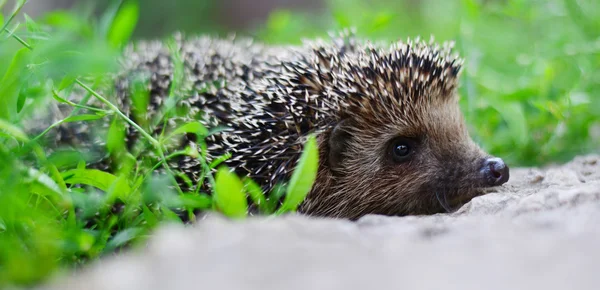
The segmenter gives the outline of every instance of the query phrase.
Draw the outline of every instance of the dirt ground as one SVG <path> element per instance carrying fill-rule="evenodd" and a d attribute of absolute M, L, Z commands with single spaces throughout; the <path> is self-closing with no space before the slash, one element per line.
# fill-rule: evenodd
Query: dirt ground
<path fill-rule="evenodd" d="M 232 222 L 213 215 L 190 228 L 173 226 L 162 228 L 145 249 L 100 261 L 83 272 L 64 277 L 43 289 L 325 289 L 600 289 L 600 155 L 588 155 L 575 158 L 571 163 L 542 169 L 528 168 L 511 169 L 511 180 L 497 191 L 474 199 L 454 213 L 415 217 L 396 217 L 368 216 L 354 223 L 340 220 L 316 219 L 300 216 L 289 216 L 281 218 L 255 218 L 242 222 Z"/>

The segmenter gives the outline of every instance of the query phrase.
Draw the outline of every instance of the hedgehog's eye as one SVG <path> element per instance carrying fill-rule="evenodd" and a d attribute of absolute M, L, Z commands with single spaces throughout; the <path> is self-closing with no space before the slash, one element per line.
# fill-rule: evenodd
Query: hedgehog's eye
<path fill-rule="evenodd" d="M 404 144 L 398 144 L 394 149 L 394 154 L 398 157 L 403 157 L 408 155 L 410 151 L 410 147 L 408 145 Z"/>
<path fill-rule="evenodd" d="M 395 138 L 392 143 L 391 141 L 391 146 L 390 150 L 391 150 L 392 159 L 397 163 L 405 161 L 410 156 L 413 151 L 413 148 L 414 142 L 406 138 Z"/>

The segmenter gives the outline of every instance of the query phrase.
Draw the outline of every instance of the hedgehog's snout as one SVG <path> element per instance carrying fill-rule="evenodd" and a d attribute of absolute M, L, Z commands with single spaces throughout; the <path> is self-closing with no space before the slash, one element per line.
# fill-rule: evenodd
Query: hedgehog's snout
<path fill-rule="evenodd" d="M 509 180 L 509 168 L 501 158 L 494 157 L 492 158 L 487 158 L 484 162 L 481 171 L 482 171 L 485 184 L 491 186 L 497 186 L 501 185 L 505 183 Z"/>

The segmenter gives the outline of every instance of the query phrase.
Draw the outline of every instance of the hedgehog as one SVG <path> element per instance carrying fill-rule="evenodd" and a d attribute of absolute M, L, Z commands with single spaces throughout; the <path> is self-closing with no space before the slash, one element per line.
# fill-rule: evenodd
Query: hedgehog
<path fill-rule="evenodd" d="M 166 127 L 172 129 L 182 122 L 199 121 L 208 128 L 220 128 L 205 138 L 205 152 L 208 163 L 227 153 L 231 157 L 222 162 L 240 176 L 250 177 L 267 192 L 290 179 L 308 136 L 316 135 L 319 153 L 319 165 L 315 183 L 298 209 L 300 213 L 313 216 L 356 219 L 369 214 L 398 216 L 431 214 L 451 211 L 471 199 L 507 182 L 509 178 L 509 168 L 502 159 L 486 153 L 471 139 L 459 105 L 458 86 L 464 60 L 454 51 L 453 42 L 436 43 L 433 39 L 427 42 L 419 38 L 389 43 L 376 43 L 358 38 L 354 31 L 343 31 L 326 39 L 306 40 L 300 45 L 278 46 L 259 43 L 252 38 L 199 36 L 186 38 L 178 33 L 171 47 L 160 41 L 143 41 L 126 48 L 121 64 L 123 68 L 115 78 L 111 99 L 136 122 L 147 121 L 161 112 L 161 108 L 175 95 L 180 96 L 175 105 L 186 113 L 166 122 Z M 106 145 L 105 134 L 93 134 L 70 122 L 59 128 L 54 136 L 56 145 L 74 144 L 77 138 L 96 138 L 92 141 L 76 141 L 101 147 Z M 143 117 L 134 112 L 130 93 L 134 78 L 141 75 L 147 77 L 148 105 Z M 185 174 L 193 182 L 202 176 L 202 163 L 192 156 L 180 156 L 169 161 L 169 167 Z M 199 152 L 203 150 L 194 136 L 188 134 L 171 149 L 192 148 Z M 126 142 L 131 147 L 140 137 L 136 131 L 126 125 Z M 106 157 L 95 164 L 107 171 L 111 168 L 110 158 Z M 178 82 L 178 92 L 172 92 L 174 82 Z M 177 79 L 177 65 L 181 65 L 181 74 Z M 162 129 L 159 125 L 153 133 L 159 134 Z M 100 128 L 108 129 L 105 122 Z"/>

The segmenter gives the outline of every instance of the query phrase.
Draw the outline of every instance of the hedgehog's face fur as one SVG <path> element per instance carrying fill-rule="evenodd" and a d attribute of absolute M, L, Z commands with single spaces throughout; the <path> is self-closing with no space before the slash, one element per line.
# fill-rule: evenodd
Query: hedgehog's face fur
<path fill-rule="evenodd" d="M 456 90 L 460 65 L 458 59 L 450 59 L 448 52 L 419 43 L 413 46 L 409 44 L 394 47 L 390 52 L 369 50 L 339 57 L 329 55 L 327 70 L 343 70 L 346 76 L 330 82 L 320 82 L 318 86 L 311 80 L 306 81 L 322 94 L 335 91 L 335 96 L 340 98 L 341 107 L 331 128 L 320 136 L 321 165 L 315 186 L 300 210 L 313 215 L 334 216 L 355 219 L 367 214 L 404 215 L 411 214 L 429 214 L 446 211 L 461 204 L 482 193 L 484 188 L 504 184 L 508 179 L 508 169 L 500 159 L 492 157 L 479 148 L 469 136 L 458 102 Z M 318 54 L 321 64 L 325 53 L 321 50 Z"/>

